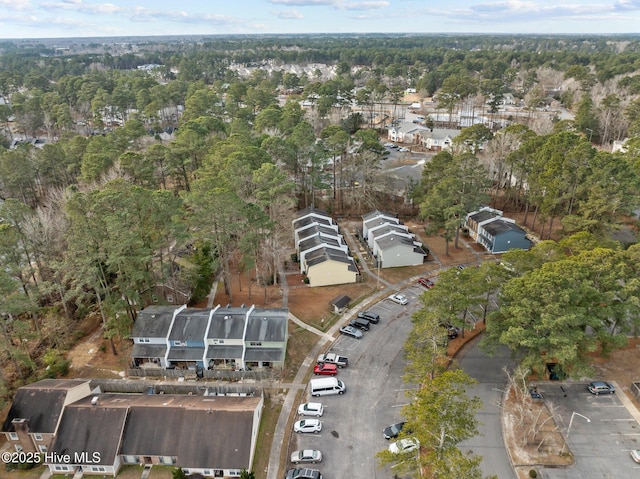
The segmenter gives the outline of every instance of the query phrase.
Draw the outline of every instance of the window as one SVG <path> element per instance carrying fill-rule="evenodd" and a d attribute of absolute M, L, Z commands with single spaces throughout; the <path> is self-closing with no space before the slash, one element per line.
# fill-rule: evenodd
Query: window
<path fill-rule="evenodd" d="M 38 433 L 34 433 L 34 439 L 37 441 L 42 441 L 43 439 L 42 434 Z"/>
<path fill-rule="evenodd" d="M 20 452 L 23 451 L 23 446 L 19 444 L 17 444 L 13 447 L 15 447 L 16 452 Z"/>
<path fill-rule="evenodd" d="M 138 343 L 150 343 L 150 339 L 148 338 L 139 338 L 138 341 Z"/>
<path fill-rule="evenodd" d="M 102 466 L 92 466 L 91 469 L 94 472 L 106 472 L 106 467 Z"/>
<path fill-rule="evenodd" d="M 9 434 L 10 440 L 18 441 L 17 440 L 19 439 L 17 433 L 13 432 L 10 432 Z"/>
<path fill-rule="evenodd" d="M 186 342 L 181 340 L 174 340 L 173 345 L 176 346 L 186 346 Z"/>
<path fill-rule="evenodd" d="M 170 465 L 175 464 L 176 460 L 176 458 L 167 456 L 162 456 L 160 459 L 161 463 L 166 465 Z"/>
<path fill-rule="evenodd" d="M 241 475 L 241 471 L 239 470 L 230 470 L 229 473 L 230 476 L 235 477 L 239 477 Z"/>
<path fill-rule="evenodd" d="M 262 346 L 262 342 L 252 342 L 254 341 L 250 342 L 250 346 Z"/>
<path fill-rule="evenodd" d="M 39 446 L 39 451 L 42 453 L 46 453 L 47 451 L 47 446 L 45 445 L 39 445 L 38 448 Z"/>
<path fill-rule="evenodd" d="M 70 466 L 64 465 L 54 465 L 53 467 L 55 471 L 68 471 L 70 470 Z"/>

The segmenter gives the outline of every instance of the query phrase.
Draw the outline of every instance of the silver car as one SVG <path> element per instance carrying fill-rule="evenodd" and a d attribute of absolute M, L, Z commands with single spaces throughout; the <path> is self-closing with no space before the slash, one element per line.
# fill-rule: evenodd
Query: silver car
<path fill-rule="evenodd" d="M 322 452 L 318 450 L 297 450 L 292 453 L 290 458 L 292 463 L 296 464 L 301 463 L 317 463 L 322 461 Z"/>
<path fill-rule="evenodd" d="M 340 328 L 340 333 L 346 335 L 350 336 L 356 339 L 361 339 L 363 336 L 363 332 L 358 329 L 352 326 L 348 325 L 349 326 L 344 326 Z"/>

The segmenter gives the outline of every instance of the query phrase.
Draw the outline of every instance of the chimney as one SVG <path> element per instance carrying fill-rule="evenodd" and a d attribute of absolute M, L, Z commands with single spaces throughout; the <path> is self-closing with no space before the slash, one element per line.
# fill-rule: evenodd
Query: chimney
<path fill-rule="evenodd" d="M 12 420 L 13 428 L 18 437 L 18 441 L 21 446 L 23 451 L 28 452 L 36 452 L 35 446 L 29 434 L 29 430 L 28 419 L 22 418 L 16 418 Z"/>

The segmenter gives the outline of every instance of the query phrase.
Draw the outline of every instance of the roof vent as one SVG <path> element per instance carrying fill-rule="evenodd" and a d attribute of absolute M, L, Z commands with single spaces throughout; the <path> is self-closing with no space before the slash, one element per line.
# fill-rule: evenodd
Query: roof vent
<path fill-rule="evenodd" d="M 98 396 L 94 396 L 91 400 L 91 404 L 94 405 L 94 406 L 98 404 L 99 397 Z"/>

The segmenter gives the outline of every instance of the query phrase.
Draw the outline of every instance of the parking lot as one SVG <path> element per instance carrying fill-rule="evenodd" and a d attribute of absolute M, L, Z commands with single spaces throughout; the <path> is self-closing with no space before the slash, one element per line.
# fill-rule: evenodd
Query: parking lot
<path fill-rule="evenodd" d="M 566 479 L 579 477 L 588 478 L 640 478 L 640 465 L 633 462 L 629 453 L 630 449 L 640 449 L 640 427 L 635 419 L 622 403 L 616 394 L 601 394 L 596 396 L 587 391 L 587 383 L 546 382 L 538 385 L 538 391 L 542 393 L 546 406 L 556 414 L 556 421 L 568 440 L 568 445 L 574 457 L 574 465 L 565 469 L 544 469 L 544 477 L 551 479 Z"/>
<path fill-rule="evenodd" d="M 349 358 L 349 366 L 339 371 L 337 378 L 345 382 L 348 391 L 343 395 L 312 397 L 307 393 L 305 401 L 321 402 L 324 406 L 323 429 L 319 434 L 294 434 L 289 453 L 296 449 L 317 449 L 323 452 L 323 462 L 307 466 L 320 470 L 326 479 L 351 478 L 357 479 L 388 478 L 394 475 L 389 469 L 378 469 L 375 454 L 379 451 L 387 448 L 389 443 L 382 435 L 382 430 L 387 426 L 401 419 L 401 407 L 408 402 L 406 394 L 407 388 L 402 379 L 405 362 L 402 352 L 402 347 L 411 328 L 411 313 L 418 308 L 417 296 L 425 290 L 417 286 L 406 289 L 402 293 L 410 300 L 406 307 L 385 299 L 368 309 L 381 315 L 380 323 L 372 325 L 361 340 L 340 336 L 329 350 Z"/>

